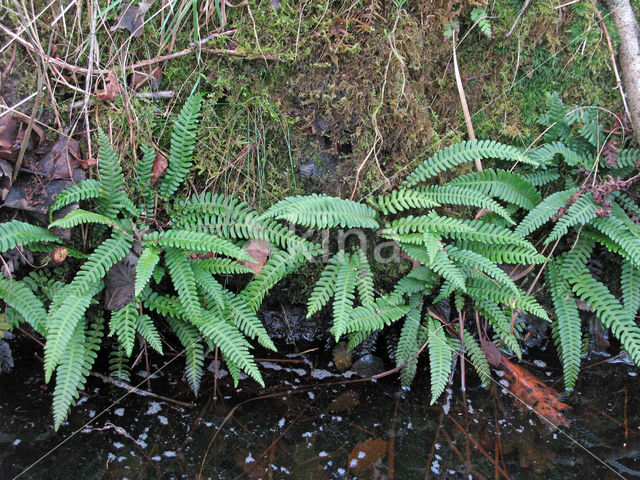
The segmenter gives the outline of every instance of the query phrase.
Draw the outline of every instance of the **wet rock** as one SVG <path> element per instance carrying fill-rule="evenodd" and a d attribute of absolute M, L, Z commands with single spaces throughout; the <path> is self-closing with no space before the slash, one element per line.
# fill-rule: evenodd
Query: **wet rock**
<path fill-rule="evenodd" d="M 314 345 L 323 344 L 327 338 L 329 325 L 318 316 L 314 316 L 310 318 L 306 318 L 306 309 L 294 306 L 284 306 L 279 310 L 266 310 L 259 312 L 259 316 L 263 323 L 270 337 L 276 345 L 280 344 L 293 345 L 299 348 Z"/>
<path fill-rule="evenodd" d="M 372 354 L 367 354 L 360 358 L 352 365 L 351 370 L 355 371 L 358 375 L 364 378 L 374 376 L 381 373 L 385 371 L 385 367 L 382 359 Z"/>
<path fill-rule="evenodd" d="M 333 353 L 333 362 L 337 369 L 341 371 L 345 371 L 351 367 L 353 362 L 352 358 L 353 354 L 353 351 L 348 350 L 346 342 L 342 341 L 334 346 Z"/>
<path fill-rule="evenodd" d="M 7 373 L 11 372 L 14 366 L 14 363 L 12 354 L 11 349 L 8 343 L 0 339 L 0 373 Z"/>

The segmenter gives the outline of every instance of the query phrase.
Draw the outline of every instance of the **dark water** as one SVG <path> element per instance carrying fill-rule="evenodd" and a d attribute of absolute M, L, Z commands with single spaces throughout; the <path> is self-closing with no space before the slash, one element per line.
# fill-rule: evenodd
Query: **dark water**
<path fill-rule="evenodd" d="M 419 381 L 409 393 L 399 390 L 394 375 L 375 381 L 360 381 L 356 376 L 344 377 L 324 357 L 281 355 L 261 365 L 269 388 L 262 390 L 248 380 L 235 390 L 226 376 L 217 381 L 218 396 L 214 399 L 214 374 L 207 371 L 199 398 L 195 400 L 182 380 L 182 359 L 164 368 L 151 382 L 151 390 L 191 406 L 133 394 L 115 403 L 125 392 L 92 377 L 68 421 L 56 434 L 51 427 L 50 392 L 44 385 L 39 354 L 24 338 L 13 341 L 17 362 L 13 374 L 0 376 L 0 479 L 13 478 L 23 472 L 22 478 L 98 479 L 147 478 L 282 479 L 371 479 L 476 478 L 607 479 L 640 477 L 640 387 L 635 369 L 625 364 L 585 366 L 575 394 L 565 400 L 572 408 L 564 413 L 571 427 L 553 431 L 534 413 L 519 408 L 498 384 L 488 390 L 470 386 L 466 394 L 466 406 L 459 388 L 458 376 L 438 404 L 429 407 L 428 385 Z M 548 384 L 560 387 L 558 370 L 526 363 L 522 365 Z M 134 367 L 132 382 L 147 390 L 144 367 Z M 56 449 L 25 472 L 27 468 L 58 445 Z"/>

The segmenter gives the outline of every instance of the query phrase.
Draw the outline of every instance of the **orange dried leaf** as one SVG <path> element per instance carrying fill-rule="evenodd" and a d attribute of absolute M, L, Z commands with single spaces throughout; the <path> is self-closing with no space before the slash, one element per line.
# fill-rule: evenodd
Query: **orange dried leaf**
<path fill-rule="evenodd" d="M 561 411 L 569 408 L 569 406 L 560 401 L 558 392 L 537 379 L 532 373 L 502 357 L 502 362 L 505 368 L 505 377 L 509 381 L 511 390 L 526 406 L 531 408 L 554 426 L 564 426 L 568 427 L 569 423 Z"/>
<path fill-rule="evenodd" d="M 153 165 L 152 170 L 153 175 L 152 179 L 152 183 L 156 183 L 160 176 L 161 176 L 168 166 L 168 161 L 166 157 L 159 151 L 156 154 L 156 158 Z"/>
<path fill-rule="evenodd" d="M 253 262 L 245 261 L 244 260 L 243 265 L 253 270 L 255 274 L 259 273 L 262 269 L 269 255 L 270 251 L 269 243 L 264 240 L 260 240 L 252 239 L 245 244 L 245 250 L 254 260 Z"/>
<path fill-rule="evenodd" d="M 380 463 L 387 453 L 388 442 L 380 438 L 372 438 L 365 441 L 357 443 L 348 458 L 348 464 L 350 471 L 356 474 L 362 474 L 373 468 Z"/>
<path fill-rule="evenodd" d="M 109 72 L 104 79 L 104 88 L 96 91 L 96 96 L 101 100 L 106 101 L 110 101 L 114 99 L 116 95 L 120 90 L 119 84 L 115 74 Z"/>

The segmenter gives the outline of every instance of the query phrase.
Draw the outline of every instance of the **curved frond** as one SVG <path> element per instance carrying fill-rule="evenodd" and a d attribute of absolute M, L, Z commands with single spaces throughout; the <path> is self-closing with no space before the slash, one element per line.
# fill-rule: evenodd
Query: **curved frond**
<path fill-rule="evenodd" d="M 621 272 L 621 284 L 622 300 L 625 312 L 631 318 L 635 317 L 640 307 L 640 269 L 632 265 L 631 262 L 623 262 Z"/>
<path fill-rule="evenodd" d="M 102 194 L 101 189 L 101 184 L 98 180 L 92 179 L 86 179 L 64 190 L 57 195 L 55 203 L 50 209 L 53 212 L 71 204 L 89 199 L 97 198 Z"/>
<path fill-rule="evenodd" d="M 153 247 L 145 247 L 140 256 L 136 268 L 136 274 L 134 294 L 136 298 L 144 289 L 148 284 L 153 274 L 153 272 L 160 259 L 160 250 Z"/>
<path fill-rule="evenodd" d="M 144 338 L 152 348 L 162 355 L 163 353 L 162 342 L 159 334 L 151 318 L 147 314 L 137 315 L 135 328 Z"/>
<path fill-rule="evenodd" d="M 583 195 L 574 203 L 569 206 L 566 213 L 559 219 L 549 235 L 548 235 L 543 244 L 547 244 L 556 240 L 566 234 L 569 228 L 575 226 L 584 225 L 596 218 L 596 211 L 599 207 L 593 200 L 592 194 L 588 193 Z"/>
<path fill-rule="evenodd" d="M 72 228 L 80 224 L 87 223 L 95 223 L 107 225 L 113 227 L 117 225 L 111 218 L 97 213 L 84 210 L 77 208 L 79 209 L 73 210 L 63 217 L 49 224 L 49 228 Z"/>
<path fill-rule="evenodd" d="M 436 207 L 440 205 L 433 197 L 430 193 L 419 190 L 400 189 L 393 190 L 387 194 L 376 196 L 378 197 L 369 197 L 368 201 L 373 206 L 378 208 L 384 214 L 395 214 L 399 212 L 411 209 L 423 209 Z"/>
<path fill-rule="evenodd" d="M 442 276 L 446 280 L 450 281 L 456 288 L 464 292 L 467 291 L 465 284 L 466 278 L 463 272 L 453 262 L 446 251 L 442 250 L 437 253 L 431 266 L 435 272 Z"/>
<path fill-rule="evenodd" d="M 515 230 L 515 232 L 523 237 L 536 230 L 555 216 L 560 208 L 565 206 L 572 195 L 576 194 L 580 188 L 575 188 L 555 193 L 547 197 L 532 210 L 528 213 Z"/>
<path fill-rule="evenodd" d="M 337 271 L 333 306 L 333 325 L 330 332 L 335 336 L 337 342 L 347 330 L 347 326 L 350 318 L 350 314 L 353 309 L 353 304 L 355 296 L 355 286 L 358 272 L 357 261 L 354 261 L 353 255 L 345 254 L 345 260 L 340 265 Z"/>
<path fill-rule="evenodd" d="M 428 333 L 428 342 L 431 388 L 431 399 L 430 404 L 433 405 L 443 392 L 450 376 L 453 356 L 453 351 L 446 339 L 443 326 L 434 318 L 428 317 L 427 323 Z"/>
<path fill-rule="evenodd" d="M 176 248 L 171 248 L 167 247 L 165 250 L 165 259 L 174 287 L 178 294 L 181 303 L 184 309 L 184 317 L 198 327 L 203 322 L 203 311 L 197 293 L 195 277 L 189 261 L 184 252 Z"/>
<path fill-rule="evenodd" d="M 374 304 L 361 306 L 351 310 L 350 319 L 346 327 L 346 333 L 358 332 L 364 335 L 383 328 L 398 320 L 406 315 L 410 307 L 404 303 L 401 302 L 399 298 L 392 295 L 384 295 L 386 296 L 377 297 Z M 347 347 L 352 349 L 351 339 Z"/>
<path fill-rule="evenodd" d="M 546 144 L 528 153 L 529 157 L 531 158 L 542 166 L 551 165 L 556 155 L 562 155 L 565 162 L 569 165 L 574 166 L 578 165 L 587 168 L 589 171 L 593 169 L 594 160 L 592 155 L 582 155 L 570 148 L 560 141 L 554 141 L 554 142 Z"/>
<path fill-rule="evenodd" d="M 296 196 L 285 198 L 267 210 L 259 219 L 276 218 L 288 221 L 311 228 L 330 228 L 338 226 L 352 228 L 365 228 L 376 229 L 380 226 L 375 219 L 376 213 L 372 208 L 360 203 L 326 195 L 313 194 L 308 196 Z"/>
<path fill-rule="evenodd" d="M 222 274 L 226 275 L 241 274 L 250 274 L 254 271 L 232 259 L 217 257 L 214 258 L 209 258 L 201 260 L 196 260 L 192 261 L 192 265 L 212 274 Z"/>
<path fill-rule="evenodd" d="M 458 247 L 478 253 L 495 263 L 499 264 L 503 263 L 508 264 L 538 264 L 543 263 L 549 259 L 529 248 L 514 245 L 500 244 L 488 245 L 484 243 L 463 241 L 455 243 Z"/>
<path fill-rule="evenodd" d="M 339 267 L 345 262 L 345 250 L 341 250 L 328 261 L 315 286 L 307 302 L 307 318 L 309 318 L 320 310 L 329 300 L 333 296 L 335 292 L 336 281 Z"/>
<path fill-rule="evenodd" d="M 481 381 L 481 383 L 486 389 L 489 385 L 491 380 L 491 373 L 489 364 L 483 351 L 478 343 L 470 332 L 465 329 L 463 333 L 463 336 L 465 351 Z"/>
<path fill-rule="evenodd" d="M 356 261 L 358 270 L 357 273 L 356 286 L 361 305 L 370 304 L 374 302 L 374 278 L 366 253 L 359 247 L 356 252 L 352 254 L 352 258 Z"/>
<path fill-rule="evenodd" d="M 212 252 L 241 260 L 253 261 L 253 258 L 245 251 L 228 240 L 207 233 L 190 230 L 171 229 L 163 232 L 153 232 L 144 236 L 143 243 L 147 245 L 156 245 L 168 247 L 178 248 L 192 252 L 208 253 Z"/>
<path fill-rule="evenodd" d="M 171 138 L 170 153 L 168 161 L 168 166 L 160 182 L 159 192 L 162 198 L 167 202 L 174 195 L 186 177 L 193 163 L 192 157 L 196 141 L 196 132 L 199 120 L 202 101 L 202 95 L 196 94 L 189 97 L 182 108 L 174 124 Z"/>
<path fill-rule="evenodd" d="M 200 333 L 190 324 L 176 317 L 169 316 L 166 320 L 169 325 L 180 341 L 185 350 L 186 362 L 185 372 L 187 381 L 196 396 L 197 396 L 203 371 L 205 356 Z"/>
<path fill-rule="evenodd" d="M 492 158 L 516 162 L 527 163 L 536 163 L 528 158 L 520 149 L 493 141 L 487 140 L 474 140 L 470 141 L 464 141 L 450 146 L 439 151 L 435 155 L 424 162 L 409 175 L 402 185 L 404 188 L 412 187 L 444 171 L 452 168 L 463 163 L 470 162 L 477 158 L 483 159 Z"/>
<path fill-rule="evenodd" d="M 47 229 L 24 222 L 14 220 L 9 222 L 0 223 L 0 252 L 5 252 L 18 246 L 27 246 L 33 243 L 50 242 L 59 243 L 62 241 L 50 232 Z"/>
<path fill-rule="evenodd" d="M 547 185 L 561 178 L 561 176 L 555 168 L 550 169 L 537 171 L 530 173 L 521 175 L 523 179 L 533 187 L 539 187 Z"/>
<path fill-rule="evenodd" d="M 467 286 L 467 293 L 474 298 L 480 298 L 503 304 L 505 306 L 514 309 L 520 309 L 527 312 L 549 321 L 549 317 L 543 307 L 532 296 L 528 296 L 519 289 L 517 293 L 506 291 L 492 281 L 484 278 L 477 277 L 469 279 Z"/>
<path fill-rule="evenodd" d="M 38 332 L 42 334 L 46 333 L 47 318 L 47 313 L 41 300 L 36 296 L 31 288 L 25 282 L 8 279 L 0 274 L 0 296 L 8 305 L 14 309 Z"/>
<path fill-rule="evenodd" d="M 231 317 L 233 324 L 247 336 L 252 339 L 257 339 L 258 343 L 264 347 L 274 351 L 278 351 L 270 338 L 264 326 L 257 316 L 255 312 L 247 306 L 243 299 L 230 292 L 226 291 L 227 299 L 227 315 Z"/>
<path fill-rule="evenodd" d="M 124 178 L 118 157 L 112 148 L 109 139 L 100 127 L 98 130 L 98 144 L 99 148 L 98 159 L 98 168 L 102 193 L 98 199 L 98 204 L 97 213 L 104 215 L 110 218 L 114 218 L 119 210 L 118 200 L 124 194 L 121 190 L 124 186 Z"/>
<path fill-rule="evenodd" d="M 474 297 L 475 304 L 479 313 L 488 320 L 499 339 L 503 341 L 506 346 L 514 352 L 519 359 L 523 356 L 518 340 L 511 327 L 511 315 L 502 308 L 494 301 L 476 297 Z"/>
<path fill-rule="evenodd" d="M 507 274 L 496 264 L 479 253 L 464 249 L 459 249 L 453 246 L 447 246 L 446 249 L 448 254 L 451 259 L 461 265 L 473 268 L 487 275 L 497 281 L 501 283 L 503 287 L 506 287 L 513 292 L 518 293 L 519 289 Z"/>
<path fill-rule="evenodd" d="M 413 358 L 417 353 L 420 347 L 418 340 L 418 336 L 422 313 L 423 299 L 422 295 L 415 295 L 410 298 L 409 307 L 397 344 L 395 358 L 397 367 L 403 366 L 401 373 L 401 380 L 403 387 L 408 387 L 412 382 L 417 370 L 418 358 Z"/>
<path fill-rule="evenodd" d="M 128 358 L 132 355 L 135 344 L 136 327 L 139 315 L 137 303 L 132 302 L 119 309 L 112 311 L 109 327 L 110 329 L 110 336 L 115 333 Z"/>
<path fill-rule="evenodd" d="M 602 243 L 611 251 L 618 253 L 624 258 L 631 262 L 636 268 L 640 268 L 640 236 L 629 228 L 620 218 L 615 217 L 612 210 L 612 215 L 608 217 L 598 218 L 594 219 L 590 224 L 601 233 L 606 238 L 596 238 Z"/>
<path fill-rule="evenodd" d="M 446 184 L 441 186 L 437 185 L 422 188 L 423 191 L 432 195 L 435 200 L 442 204 L 472 206 L 488 210 L 502 217 L 510 223 L 515 223 L 510 216 L 505 208 L 485 193 L 463 185 L 452 185 Z"/>

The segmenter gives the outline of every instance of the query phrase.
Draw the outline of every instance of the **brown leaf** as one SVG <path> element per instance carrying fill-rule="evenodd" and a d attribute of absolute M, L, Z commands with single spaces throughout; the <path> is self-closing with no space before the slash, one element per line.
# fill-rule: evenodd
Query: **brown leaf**
<path fill-rule="evenodd" d="M 148 87 L 153 91 L 157 90 L 160 85 L 162 78 L 162 73 L 159 67 L 143 66 L 141 70 L 134 71 L 131 77 L 130 83 L 132 90 L 137 90 Z"/>
<path fill-rule="evenodd" d="M 41 159 L 38 170 L 47 175 L 48 179 L 59 179 L 72 178 L 77 181 L 85 179 L 84 172 L 79 168 L 80 164 L 79 143 L 74 139 L 61 135 L 51 148 L 49 152 Z"/>
<path fill-rule="evenodd" d="M 3 201 L 5 200 L 11 188 L 12 184 L 12 180 L 13 166 L 8 162 L 6 160 L 0 159 L 0 200 Z"/>
<path fill-rule="evenodd" d="M 105 289 L 105 303 L 104 308 L 107 310 L 116 310 L 121 308 L 133 301 L 134 297 L 136 266 L 139 258 L 133 252 L 129 252 L 123 259 L 111 267 L 106 276 Z"/>
<path fill-rule="evenodd" d="M 269 255 L 270 251 L 269 243 L 264 240 L 260 240 L 252 239 L 245 243 L 245 250 L 254 260 L 254 262 L 244 261 L 243 265 L 253 270 L 255 274 L 258 274 L 262 269 Z"/>
<path fill-rule="evenodd" d="M 489 364 L 494 367 L 497 367 L 500 363 L 502 359 L 502 356 L 497 346 L 492 342 L 484 338 L 480 338 L 481 348 Z"/>
<path fill-rule="evenodd" d="M 156 151 L 156 158 L 153 165 L 152 170 L 153 175 L 152 180 L 152 184 L 156 183 L 160 176 L 161 176 L 168 166 L 168 160 L 160 151 Z"/>
<path fill-rule="evenodd" d="M 380 438 L 370 439 L 357 443 L 348 458 L 348 464 L 350 471 L 360 475 L 374 468 L 387 454 L 388 442 Z"/>
<path fill-rule="evenodd" d="M 50 252 L 48 256 L 50 260 L 53 264 L 59 264 L 63 262 L 66 258 L 68 254 L 68 252 L 67 248 L 63 247 L 57 247 L 51 252 Z"/>
<path fill-rule="evenodd" d="M 524 405 L 526 407 L 531 408 L 554 426 L 569 426 L 569 422 L 561 411 L 570 407 L 559 400 L 559 394 L 552 388 L 548 386 L 536 378 L 532 373 L 502 357 L 502 362 L 505 368 L 505 378 L 509 381 L 511 390 Z"/>
<path fill-rule="evenodd" d="M 139 2 L 137 6 L 132 2 L 123 2 L 121 8 L 120 16 L 116 25 L 112 26 L 111 30 L 115 30 L 119 28 L 128 29 L 133 37 L 139 37 L 143 32 L 143 28 L 145 14 L 152 4 L 153 3 Z"/>
<path fill-rule="evenodd" d="M 98 99 L 105 101 L 109 101 L 113 100 L 120 90 L 120 86 L 116 77 L 113 73 L 109 72 L 104 79 L 104 88 L 96 90 L 96 95 Z"/>
<path fill-rule="evenodd" d="M 16 140 L 19 130 L 19 121 L 11 111 L 9 113 L 0 118 L 0 157 L 13 161 L 15 160 L 15 156 L 20 147 L 20 146 L 16 144 Z"/>

